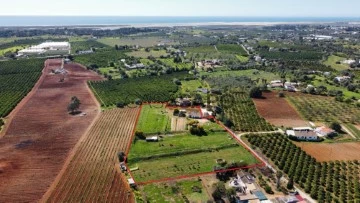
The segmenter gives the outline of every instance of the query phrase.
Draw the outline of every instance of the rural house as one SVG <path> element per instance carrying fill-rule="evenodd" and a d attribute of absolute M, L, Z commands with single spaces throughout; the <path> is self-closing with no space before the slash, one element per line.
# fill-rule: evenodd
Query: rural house
<path fill-rule="evenodd" d="M 299 140 L 315 141 L 318 140 L 318 136 L 317 134 L 312 128 L 308 127 L 302 127 L 298 128 L 293 128 L 293 130 L 287 130 L 286 133 L 289 136 L 294 137 Z"/>
<path fill-rule="evenodd" d="M 314 130 L 317 134 L 318 136 L 323 137 L 324 137 L 335 134 L 336 132 L 336 131 L 332 129 L 325 126 L 321 126 L 323 127 L 319 127 Z"/>

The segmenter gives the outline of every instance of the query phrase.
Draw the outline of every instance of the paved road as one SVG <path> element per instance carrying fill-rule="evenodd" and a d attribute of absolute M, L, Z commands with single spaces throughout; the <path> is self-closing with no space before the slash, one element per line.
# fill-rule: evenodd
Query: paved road
<path fill-rule="evenodd" d="M 237 135 L 237 138 L 238 136 L 240 142 L 249 148 L 249 150 L 253 153 L 262 161 L 266 164 L 266 166 L 273 170 L 276 173 L 277 170 L 267 161 L 262 158 L 259 154 L 243 141 L 241 137 L 244 135 L 248 134 L 250 133 L 242 133 Z M 318 202 L 313 199 L 306 193 L 301 189 L 295 186 L 294 187 L 305 200 L 306 198 L 309 202 L 314 203 L 315 203 Z M 276 131 L 263 132 L 251 133 L 254 134 L 261 134 L 278 133 L 284 133 L 284 131 L 280 129 Z M 284 177 L 283 176 L 283 180 L 287 183 L 288 181 L 289 180 Z"/>

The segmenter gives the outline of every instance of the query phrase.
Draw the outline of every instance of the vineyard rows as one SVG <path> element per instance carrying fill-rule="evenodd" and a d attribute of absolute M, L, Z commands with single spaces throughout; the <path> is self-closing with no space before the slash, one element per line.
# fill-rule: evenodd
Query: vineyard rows
<path fill-rule="evenodd" d="M 253 102 L 246 93 L 232 93 L 230 94 L 228 93 L 220 97 L 220 105 L 223 109 L 225 113 L 226 118 L 230 119 L 234 125 L 234 130 L 239 131 L 247 132 L 270 131 L 274 128 L 268 123 L 267 123 L 265 119 L 259 116 L 255 106 Z"/>
<path fill-rule="evenodd" d="M 36 59 L 30 59 L 28 60 L 20 60 L 6 61 L 0 62 L 0 117 L 3 117 L 9 114 L 16 106 L 27 94 L 30 91 L 37 81 L 41 74 L 41 70 L 43 69 L 44 65 L 44 60 Z"/>
<path fill-rule="evenodd" d="M 303 116 L 306 120 L 315 121 L 329 122 L 334 121 L 338 121 L 344 123 L 352 123 L 356 124 L 360 123 L 360 108 L 350 104 L 339 102 L 334 100 L 334 98 L 329 97 L 317 96 L 303 95 L 290 95 L 287 97 L 290 102 L 295 105 L 298 110 Z"/>
<path fill-rule="evenodd" d="M 127 108 L 125 109 L 117 109 L 105 111 L 90 130 L 85 140 L 81 143 L 74 156 L 60 180 L 51 194 L 47 202 L 133 202 L 133 196 L 129 193 L 130 189 L 122 176 L 115 168 L 120 166 L 117 157 L 117 153 L 122 151 L 126 152 L 129 143 L 132 135 L 139 108 Z"/>
<path fill-rule="evenodd" d="M 267 157 L 292 180 L 307 192 L 313 198 L 321 202 L 358 202 L 360 199 L 360 184 L 359 179 L 360 169 L 360 165 L 359 161 L 350 161 L 321 162 L 323 163 L 318 162 L 295 145 L 283 135 L 277 134 L 271 134 L 269 135 L 247 135 L 246 137 L 253 147 L 259 148 L 263 154 Z"/>

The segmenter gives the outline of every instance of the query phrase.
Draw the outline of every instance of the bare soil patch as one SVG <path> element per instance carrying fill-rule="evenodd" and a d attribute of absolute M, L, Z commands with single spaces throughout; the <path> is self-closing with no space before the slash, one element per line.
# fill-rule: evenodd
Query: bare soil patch
<path fill-rule="evenodd" d="M 318 161 L 330 161 L 341 160 L 345 161 L 352 160 L 360 160 L 360 142 L 344 143 L 330 143 L 332 144 L 326 143 L 303 143 L 295 142 L 296 145 L 302 148 L 305 152 L 314 157 Z"/>
<path fill-rule="evenodd" d="M 59 82 L 61 76 L 50 74 L 50 70 L 61 66 L 61 60 L 53 59 L 47 61 L 42 75 L 38 83 L 31 92 L 16 108 L 10 115 L 4 131 L 4 135 L 0 140 L 0 161 L 3 171 L 0 175 L 0 202 L 34 202 L 39 201 L 63 166 L 66 159 L 73 148 L 80 138 L 86 131 L 92 122 L 99 113 L 99 107 L 86 83 L 89 80 L 101 80 L 101 77 L 77 64 L 66 64 L 65 68 L 68 72 L 64 82 Z M 67 113 L 67 106 L 72 96 L 77 96 L 81 102 L 80 110 L 88 114 L 82 117 L 78 116 L 72 116 Z"/>
<path fill-rule="evenodd" d="M 258 112 L 263 117 L 272 124 L 276 126 L 294 127 L 309 126 L 308 122 L 302 119 L 296 110 L 289 104 L 285 98 L 279 98 L 275 92 L 267 92 L 262 94 L 266 99 L 253 99 Z"/>

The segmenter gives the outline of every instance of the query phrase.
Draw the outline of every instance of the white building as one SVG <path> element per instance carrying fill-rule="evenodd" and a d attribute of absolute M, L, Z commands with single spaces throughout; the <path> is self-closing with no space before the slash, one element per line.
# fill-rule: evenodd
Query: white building
<path fill-rule="evenodd" d="M 332 129 L 325 126 L 321 126 L 323 127 L 319 127 L 314 130 L 316 132 L 318 136 L 323 137 L 331 135 L 336 133 L 336 131 Z"/>
<path fill-rule="evenodd" d="M 53 55 L 70 54 L 71 48 L 71 46 L 69 42 L 45 42 L 38 45 L 32 46 L 28 48 L 21 50 L 17 53 L 20 55 L 38 55 L 40 54 Z"/>
<path fill-rule="evenodd" d="M 317 134 L 312 128 L 308 127 L 301 127 L 297 128 L 293 128 L 293 130 L 287 130 L 286 133 L 288 136 L 292 136 L 297 138 L 299 140 L 304 140 L 313 141 L 318 140 L 318 136 Z"/>

